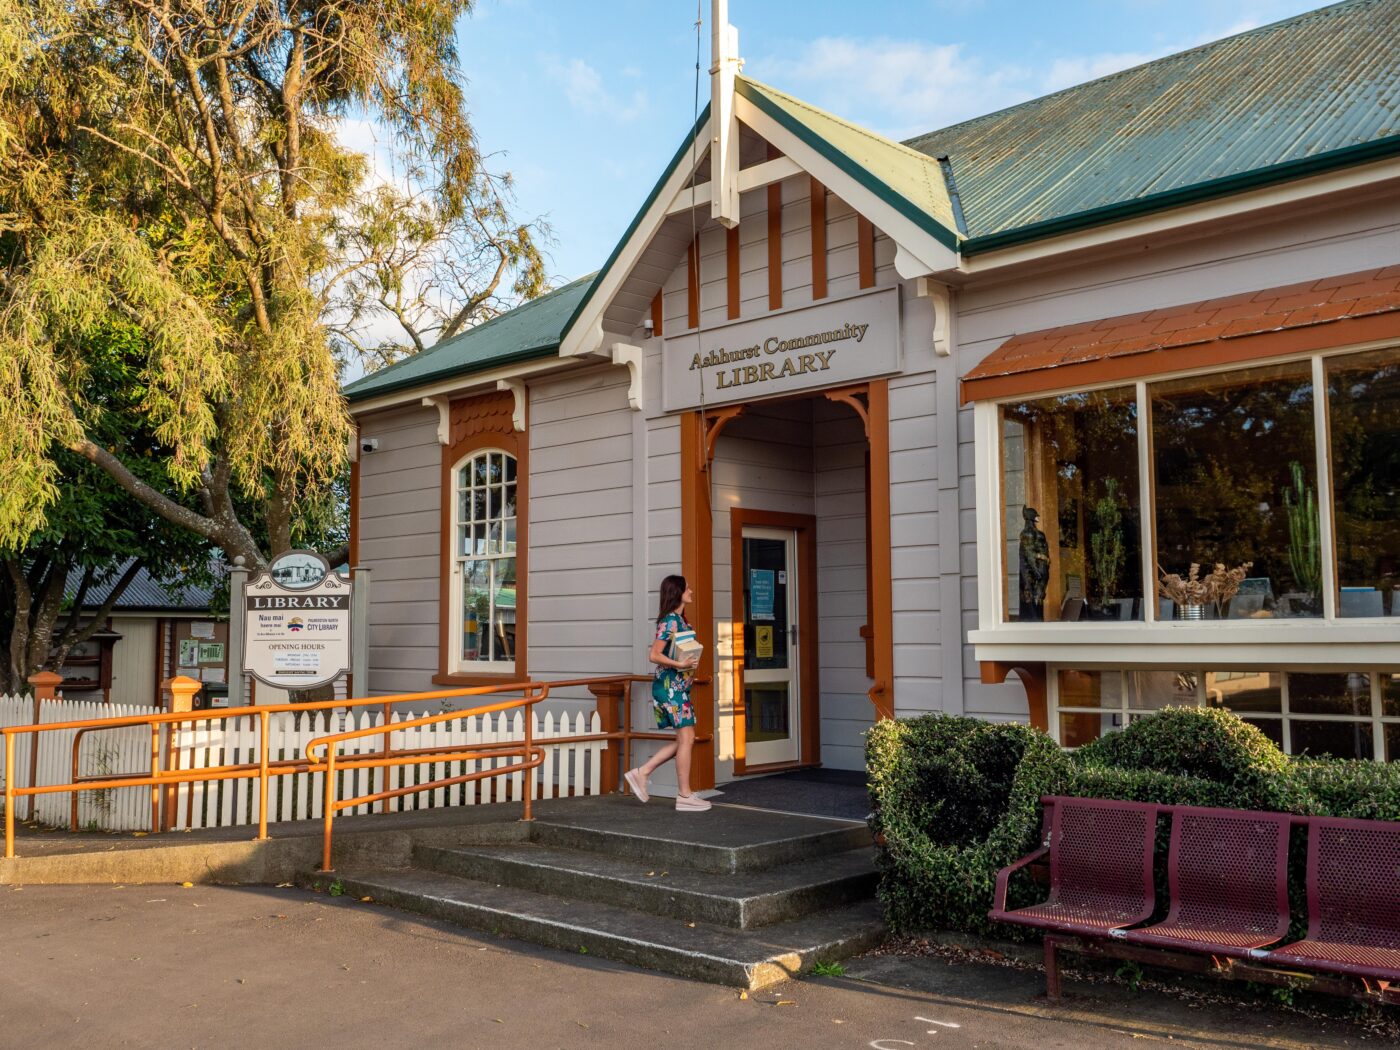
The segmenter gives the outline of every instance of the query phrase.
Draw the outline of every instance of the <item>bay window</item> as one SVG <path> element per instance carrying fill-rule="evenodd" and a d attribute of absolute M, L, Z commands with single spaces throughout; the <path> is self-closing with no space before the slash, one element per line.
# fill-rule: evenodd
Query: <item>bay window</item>
<path fill-rule="evenodd" d="M 1058 621 L 1103 626 L 1209 619 L 1228 621 L 1227 630 L 1263 622 L 1400 617 L 1400 349 L 1389 349 L 1321 354 L 1296 360 L 1012 401 L 995 405 L 996 514 L 999 623 L 1011 625 Z"/>

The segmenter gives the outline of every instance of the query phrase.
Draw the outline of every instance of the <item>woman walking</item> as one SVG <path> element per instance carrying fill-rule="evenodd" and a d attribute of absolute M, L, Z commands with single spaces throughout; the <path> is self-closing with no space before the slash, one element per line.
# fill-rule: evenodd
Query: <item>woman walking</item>
<path fill-rule="evenodd" d="M 644 765 L 626 772 L 623 778 L 641 802 L 648 802 L 647 781 L 656 768 L 674 756 L 678 789 L 675 808 L 683 812 L 699 812 L 711 809 L 711 803 L 692 794 L 690 784 L 690 768 L 695 736 L 695 718 L 690 696 L 690 689 L 698 657 L 680 660 L 675 648 L 676 635 L 691 628 L 685 617 L 685 606 L 693 600 L 693 595 L 683 576 L 669 575 L 661 583 L 659 608 L 654 638 L 648 658 L 657 667 L 652 685 L 652 696 L 657 727 L 676 729 L 676 741 L 663 746 Z"/>

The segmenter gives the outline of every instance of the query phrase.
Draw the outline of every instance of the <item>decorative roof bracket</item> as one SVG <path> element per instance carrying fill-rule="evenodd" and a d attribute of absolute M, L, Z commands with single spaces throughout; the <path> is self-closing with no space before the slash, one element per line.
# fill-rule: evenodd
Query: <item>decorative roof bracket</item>
<path fill-rule="evenodd" d="M 610 351 L 613 364 L 627 367 L 629 374 L 628 400 L 630 408 L 634 411 L 642 411 L 643 391 L 642 385 L 644 352 L 641 347 L 618 342 L 612 344 Z"/>
<path fill-rule="evenodd" d="M 515 432 L 522 432 L 526 429 L 525 418 L 527 399 L 527 389 L 524 381 L 513 379 L 502 379 L 497 381 L 497 390 L 502 392 L 509 391 L 513 396 L 512 422 Z"/>

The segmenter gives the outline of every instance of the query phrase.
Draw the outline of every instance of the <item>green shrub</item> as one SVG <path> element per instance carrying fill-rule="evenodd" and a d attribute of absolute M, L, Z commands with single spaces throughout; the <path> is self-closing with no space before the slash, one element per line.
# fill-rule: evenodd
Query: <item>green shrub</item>
<path fill-rule="evenodd" d="M 1364 819 L 1400 820 L 1400 763 L 1383 764 L 1365 760 L 1295 758 L 1291 762 L 1290 779 L 1311 803 L 1306 810 L 1294 810 L 1313 814 Z"/>
<path fill-rule="evenodd" d="M 1063 784 L 1070 765 L 1066 756 L 1046 735 L 1022 725 L 989 723 L 977 719 L 932 715 L 902 722 L 884 721 L 872 728 L 867 739 L 867 759 L 873 804 L 872 827 L 880 844 L 876 855 L 883 874 L 879 893 L 891 928 L 903 930 L 938 927 L 983 930 L 997 871 L 1033 846 L 1039 829 L 1038 798 Z"/>
<path fill-rule="evenodd" d="M 1134 718 L 1124 730 L 1106 735 L 1078 750 L 1077 762 L 1128 769 L 1151 770 L 1168 774 L 1242 785 L 1283 772 L 1288 766 L 1288 759 L 1261 731 L 1225 709 L 1199 707 L 1168 707 L 1148 717 Z"/>
<path fill-rule="evenodd" d="M 1256 729 L 1225 710 L 1169 707 L 1069 754 L 1030 727 L 939 715 L 878 723 L 867 736 L 867 762 L 881 880 L 879 892 L 891 930 L 947 929 L 986 933 L 997 872 L 1035 847 L 1041 827 L 1040 797 L 1048 794 L 1380 819 L 1400 819 L 1400 766 L 1360 761 L 1287 758 Z M 1024 880 L 1013 881 L 1012 904 L 1029 903 L 1039 891 Z M 1303 852 L 1295 849 L 1292 892 L 1300 900 Z M 1027 936 L 1021 928 L 998 927 L 997 934 Z"/>

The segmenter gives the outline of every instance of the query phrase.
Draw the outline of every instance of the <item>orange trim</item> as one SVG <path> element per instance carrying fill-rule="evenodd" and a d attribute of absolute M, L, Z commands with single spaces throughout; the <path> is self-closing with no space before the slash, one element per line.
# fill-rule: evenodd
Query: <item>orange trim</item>
<path fill-rule="evenodd" d="M 707 469 L 715 454 L 715 445 L 722 431 L 729 422 L 743 414 L 747 404 L 742 403 L 724 408 L 710 411 L 706 417 L 705 440 L 705 449 Z"/>
<path fill-rule="evenodd" d="M 687 251 L 687 293 L 688 327 L 698 329 L 700 308 L 699 301 L 699 239 L 698 234 Z"/>
<path fill-rule="evenodd" d="M 781 309 L 783 304 L 782 253 L 782 183 L 771 183 L 767 188 L 767 231 L 769 308 L 772 312 Z"/>
<path fill-rule="evenodd" d="M 738 226 L 726 229 L 727 294 L 728 306 L 728 319 L 738 319 L 740 315 L 740 250 L 739 229 Z"/>
<path fill-rule="evenodd" d="M 681 519 L 682 574 L 694 585 L 695 595 L 690 614 L 699 640 L 713 655 L 715 638 L 713 608 L 713 541 L 708 479 L 707 423 L 701 411 L 685 413 L 680 419 L 681 469 Z M 691 784 L 694 789 L 711 788 L 715 782 L 715 752 L 713 740 L 715 721 L 714 691 L 711 676 L 701 676 L 692 684 L 691 699 L 697 722 L 697 739 L 692 758 Z"/>
<path fill-rule="evenodd" d="M 1213 367 L 1400 337 L 1400 266 L 1392 266 L 1024 333 L 1008 339 L 968 373 L 962 383 L 962 402 L 1128 380 L 1185 370 Z"/>
<path fill-rule="evenodd" d="M 827 268 L 826 189 L 817 179 L 811 177 L 810 182 L 811 254 L 811 277 L 812 299 L 817 300 L 827 297 Z"/>
<path fill-rule="evenodd" d="M 438 671 L 431 679 L 435 684 L 469 686 L 504 684 L 527 676 L 528 632 L 528 530 L 529 478 L 528 431 L 518 434 L 513 427 L 514 395 L 506 390 L 453 401 L 449 408 L 450 446 L 443 446 L 440 469 L 440 503 L 439 646 Z M 452 622 L 451 589 L 454 538 L 452 520 L 456 495 L 452 467 L 472 452 L 495 447 L 515 457 L 517 466 L 516 497 L 517 522 L 515 671 L 504 675 L 452 671 L 450 626 Z M 526 408 L 528 429 L 528 402 Z"/>
<path fill-rule="evenodd" d="M 1027 695 L 1029 720 L 1033 727 L 1044 732 L 1049 732 L 1046 680 L 1047 671 L 1045 663 L 1014 664 L 995 661 L 981 661 L 980 666 L 980 679 L 983 684 L 1003 684 L 1010 673 L 1015 672 L 1020 680 Z"/>
<path fill-rule="evenodd" d="M 857 216 L 857 233 L 859 280 L 859 287 L 864 290 L 875 286 L 875 276 L 874 227 L 872 222 L 863 216 Z"/>
<path fill-rule="evenodd" d="M 651 315 L 653 326 L 653 335 L 660 338 L 663 334 L 663 322 L 664 316 L 663 293 L 659 290 L 653 299 L 651 306 Z"/>
<path fill-rule="evenodd" d="M 1250 363 L 1272 358 L 1329 350 L 1342 346 L 1400 338 L 1400 311 L 1312 326 L 1267 332 L 1233 339 L 1113 357 L 1008 375 L 963 380 L 961 403 L 1030 395 L 1107 383 L 1131 381 L 1181 371 Z"/>
<path fill-rule="evenodd" d="M 870 680 L 875 680 L 874 633 L 872 627 L 874 620 L 874 587 L 873 582 L 871 528 L 871 459 L 869 451 L 867 434 L 867 449 L 864 456 L 864 495 L 863 500 L 865 517 L 864 542 L 865 622 L 858 631 L 863 643 L 865 674 Z"/>
<path fill-rule="evenodd" d="M 869 693 L 879 718 L 894 718 L 894 651 L 893 644 L 891 528 L 890 523 L 890 454 L 888 382 L 882 379 L 871 381 L 868 386 L 870 477 L 870 512 L 867 526 L 870 533 L 873 619 L 870 625 L 874 636 L 874 683 Z"/>
<path fill-rule="evenodd" d="M 734 657 L 733 688 L 735 775 L 785 768 L 820 765 L 820 705 L 817 567 L 815 546 L 816 520 L 813 516 L 782 513 L 736 507 L 731 509 L 731 633 Z M 743 663 L 743 529 L 747 526 L 793 529 L 797 535 L 800 572 L 799 595 L 802 629 L 806 637 L 799 639 L 800 661 L 799 718 L 801 733 L 799 762 L 770 763 L 751 767 L 746 764 L 745 713 Z"/>

